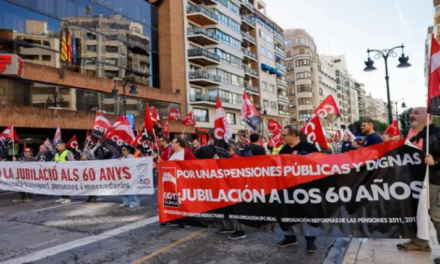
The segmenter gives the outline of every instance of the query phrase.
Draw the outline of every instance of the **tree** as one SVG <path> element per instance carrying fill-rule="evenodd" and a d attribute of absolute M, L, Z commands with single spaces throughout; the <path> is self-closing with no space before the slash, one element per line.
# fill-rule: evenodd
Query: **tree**
<path fill-rule="evenodd" d="M 359 120 L 350 125 L 349 126 L 349 130 L 355 135 L 361 135 L 361 128 L 360 130 L 361 125 L 364 120 Z M 378 132 L 383 132 L 387 129 L 389 125 L 382 122 L 376 120 L 372 120 L 372 121 L 374 125 L 374 130 Z"/>
<path fill-rule="evenodd" d="M 399 119 L 401 128 L 404 130 L 409 128 L 410 126 L 410 115 L 413 109 L 414 108 L 408 108 L 399 115 Z"/>

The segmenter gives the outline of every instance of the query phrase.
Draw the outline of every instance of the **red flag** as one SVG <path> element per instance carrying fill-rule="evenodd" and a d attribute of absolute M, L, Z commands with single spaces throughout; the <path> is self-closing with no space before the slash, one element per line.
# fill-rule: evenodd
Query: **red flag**
<path fill-rule="evenodd" d="M 157 111 L 156 107 L 152 106 L 151 109 L 151 118 L 154 124 L 158 123 L 159 124 L 160 124 L 162 128 L 164 126 L 161 120 L 160 116 Z"/>
<path fill-rule="evenodd" d="M 339 109 L 332 95 L 328 95 L 323 101 L 314 111 L 312 116 L 310 119 L 317 115 L 325 122 L 323 123 L 329 123 L 334 121 L 340 117 L 341 117 L 341 114 Z"/>
<path fill-rule="evenodd" d="M 8 141 L 13 141 L 17 143 L 20 143 L 20 140 L 16 133 L 13 125 L 9 125 L 0 135 L 0 140 L 6 143 L 10 142 Z"/>
<path fill-rule="evenodd" d="M 78 147 L 78 143 L 76 135 L 74 135 L 68 142 L 66 145 L 67 148 L 72 149 L 77 149 Z"/>
<path fill-rule="evenodd" d="M 27 148 L 27 146 L 25 142 L 23 148 L 25 151 Z"/>
<path fill-rule="evenodd" d="M 301 130 L 307 137 L 307 141 L 312 144 L 314 144 L 316 148 L 320 151 L 321 151 L 321 147 L 325 149 L 328 149 L 327 141 L 326 141 L 320 120 L 319 116 L 316 116 L 310 120 Z"/>
<path fill-rule="evenodd" d="M 138 132 L 136 139 L 133 141 L 132 145 L 136 147 L 137 146 L 142 145 L 143 138 L 142 140 L 143 134 Z"/>
<path fill-rule="evenodd" d="M 193 118 L 193 115 L 191 110 L 188 114 L 188 115 L 184 121 L 182 121 L 182 123 L 185 127 L 188 126 L 196 125 L 197 124 Z"/>
<path fill-rule="evenodd" d="M 150 105 L 146 104 L 144 120 L 144 128 L 148 131 L 152 131 L 154 127 L 155 122 L 152 120 L 149 106 Z"/>
<path fill-rule="evenodd" d="M 169 111 L 167 119 L 168 121 L 179 120 L 180 118 L 180 114 L 178 110 L 174 108 L 170 108 Z"/>
<path fill-rule="evenodd" d="M 284 144 L 280 129 L 276 129 L 271 139 L 268 144 L 273 147 L 276 148 L 278 148 Z"/>
<path fill-rule="evenodd" d="M 216 141 L 215 145 L 221 147 L 226 147 L 225 144 L 226 143 L 232 138 L 232 130 L 230 125 L 227 119 L 226 114 L 223 108 L 218 94 L 217 98 L 214 122 L 214 140 Z"/>
<path fill-rule="evenodd" d="M 62 142 L 62 138 L 60 125 L 59 127 L 58 125 L 53 141 L 54 146 L 56 147 L 58 143 Z"/>
<path fill-rule="evenodd" d="M 253 130 L 257 130 L 258 126 L 262 123 L 262 118 L 261 120 L 260 114 L 255 107 L 249 96 L 246 91 L 244 91 L 242 99 L 242 105 L 241 114 L 242 120 L 246 122 Z"/>
<path fill-rule="evenodd" d="M 436 39 L 434 33 L 431 38 L 431 50 L 429 68 L 428 94 L 428 113 L 435 115 L 440 115 L 440 45 Z"/>
<path fill-rule="evenodd" d="M 394 120 L 390 126 L 386 129 L 384 133 L 386 133 L 390 135 L 392 136 L 390 137 L 399 136 L 401 135 L 400 132 L 398 125 L 398 120 Z"/>
<path fill-rule="evenodd" d="M 270 130 L 275 130 L 280 129 L 282 128 L 280 124 L 278 123 L 279 122 L 273 119 L 269 119 L 268 128 Z"/>
<path fill-rule="evenodd" d="M 96 115 L 95 120 L 92 127 L 92 132 L 93 137 L 99 140 L 106 132 L 111 126 L 111 123 L 99 112 L 101 111 L 97 111 Z"/>
<path fill-rule="evenodd" d="M 123 117 L 123 120 L 119 122 L 119 124 L 113 129 L 109 129 L 107 133 L 104 135 L 103 140 L 101 144 L 108 149 L 114 154 L 120 154 L 122 147 L 126 146 L 130 146 L 135 141 L 135 137 L 130 123 L 127 118 Z"/>
<path fill-rule="evenodd" d="M 170 130 L 168 122 L 163 126 L 163 132 L 165 137 L 169 137 L 169 131 L 170 133 L 169 129 Z"/>
<path fill-rule="evenodd" d="M 55 151 L 55 150 L 52 143 L 50 141 L 48 137 L 44 142 L 43 145 L 49 150 L 53 152 Z"/>

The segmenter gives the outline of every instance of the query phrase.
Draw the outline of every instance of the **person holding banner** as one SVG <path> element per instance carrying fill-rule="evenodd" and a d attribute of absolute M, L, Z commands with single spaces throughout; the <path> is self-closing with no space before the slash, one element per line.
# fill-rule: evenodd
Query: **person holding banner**
<path fill-rule="evenodd" d="M 412 144 L 426 152 L 427 126 L 429 123 L 429 152 L 425 158 L 425 164 L 429 165 L 429 193 L 430 207 L 429 213 L 437 234 L 438 241 L 440 241 L 440 158 L 440 128 L 433 124 L 432 125 L 433 117 L 431 114 L 428 120 L 426 107 L 417 107 L 412 110 L 410 117 L 411 128 L 407 131 L 403 131 L 402 136 L 407 138 Z M 396 245 L 399 250 L 410 251 L 422 251 L 431 252 L 429 241 L 415 237 L 405 243 Z M 434 263 L 440 263 L 440 256 L 434 260 Z"/>
<path fill-rule="evenodd" d="M 26 148 L 24 152 L 25 153 L 23 158 L 22 158 L 20 162 L 35 162 L 39 161 L 33 156 L 33 150 L 30 148 Z M 22 192 L 18 193 L 21 195 L 21 199 L 16 199 L 11 202 L 17 203 L 24 202 L 24 203 L 28 203 L 33 201 L 33 195 L 30 193 Z"/>
<path fill-rule="evenodd" d="M 59 142 L 57 145 L 57 152 L 54 158 L 54 162 L 58 162 L 75 161 L 74 154 L 66 148 L 66 144 L 62 142 Z M 63 204 L 71 203 L 71 201 L 70 196 L 63 196 L 59 199 L 55 201 Z"/>
<path fill-rule="evenodd" d="M 128 206 L 131 208 L 135 207 L 140 206 L 140 202 L 137 195 L 124 195 L 123 198 L 123 203 L 120 205 L 121 207 Z M 133 154 L 131 154 L 132 149 L 131 148 L 131 147 L 124 146 L 123 148 L 122 146 L 122 158 L 126 159 L 130 158 L 134 158 Z"/>
<path fill-rule="evenodd" d="M 344 135 L 341 149 L 341 153 L 345 153 L 355 149 L 353 146 L 353 142 L 351 141 L 350 140 L 350 136 L 346 134 L 347 135 Z"/>
<path fill-rule="evenodd" d="M 45 161 L 49 162 L 53 160 L 54 159 L 54 155 L 51 150 L 47 150 L 47 148 L 43 143 L 41 146 L 40 144 L 38 155 L 37 153 L 37 157 L 36 157 L 39 162 L 45 162 Z"/>
<path fill-rule="evenodd" d="M 285 143 L 286 143 L 279 153 L 281 155 L 306 155 L 315 152 L 319 152 L 317 148 L 314 145 L 300 139 L 300 131 L 296 128 L 290 125 L 284 127 L 282 134 Z M 285 235 L 283 240 L 277 244 L 279 247 L 283 247 L 294 246 L 298 244 L 297 240 L 297 236 L 291 235 Z M 304 236 L 307 243 L 307 253 L 316 253 L 317 249 L 314 243 L 316 238 L 311 236 Z"/>

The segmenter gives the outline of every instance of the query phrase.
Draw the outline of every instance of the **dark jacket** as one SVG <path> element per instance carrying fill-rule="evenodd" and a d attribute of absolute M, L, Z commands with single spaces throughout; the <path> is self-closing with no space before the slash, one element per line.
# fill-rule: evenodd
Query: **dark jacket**
<path fill-rule="evenodd" d="M 431 124 L 429 128 L 429 154 L 433 156 L 434 159 L 437 164 L 433 166 L 429 166 L 430 180 L 431 184 L 440 185 L 440 128 L 433 124 Z M 415 136 L 409 140 L 412 142 L 418 142 L 418 140 L 423 139 L 424 144 L 423 145 L 423 151 L 427 152 L 426 151 L 426 136 L 427 132 L 426 127 Z M 405 131 L 402 135 L 406 137 L 409 131 Z"/>
<path fill-rule="evenodd" d="M 44 161 L 48 162 L 52 161 L 54 158 L 54 154 L 50 151 L 49 150 L 42 152 L 38 152 L 37 157 L 36 157 L 39 162 L 46 162 Z"/>
<path fill-rule="evenodd" d="M 22 157 L 21 161 L 26 162 L 36 162 L 38 161 L 36 157 L 29 157 L 23 156 L 25 157 Z"/>
<path fill-rule="evenodd" d="M 221 158 L 231 158 L 231 156 L 228 150 L 213 145 L 210 145 L 199 148 L 194 154 L 195 155 L 197 159 L 212 159 L 216 154 Z"/>
<path fill-rule="evenodd" d="M 266 151 L 265 148 L 259 145 L 253 144 L 251 144 L 246 146 L 243 152 L 244 153 L 251 151 L 254 157 L 255 156 L 266 155 Z"/>

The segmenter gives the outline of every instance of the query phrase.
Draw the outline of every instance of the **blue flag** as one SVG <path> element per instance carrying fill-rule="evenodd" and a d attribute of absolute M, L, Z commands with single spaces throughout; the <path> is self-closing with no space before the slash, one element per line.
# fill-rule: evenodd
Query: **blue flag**
<path fill-rule="evenodd" d="M 72 59 L 74 64 L 76 64 L 76 43 L 75 38 L 74 31 L 72 31 L 72 44 L 71 42 L 72 50 Z"/>

